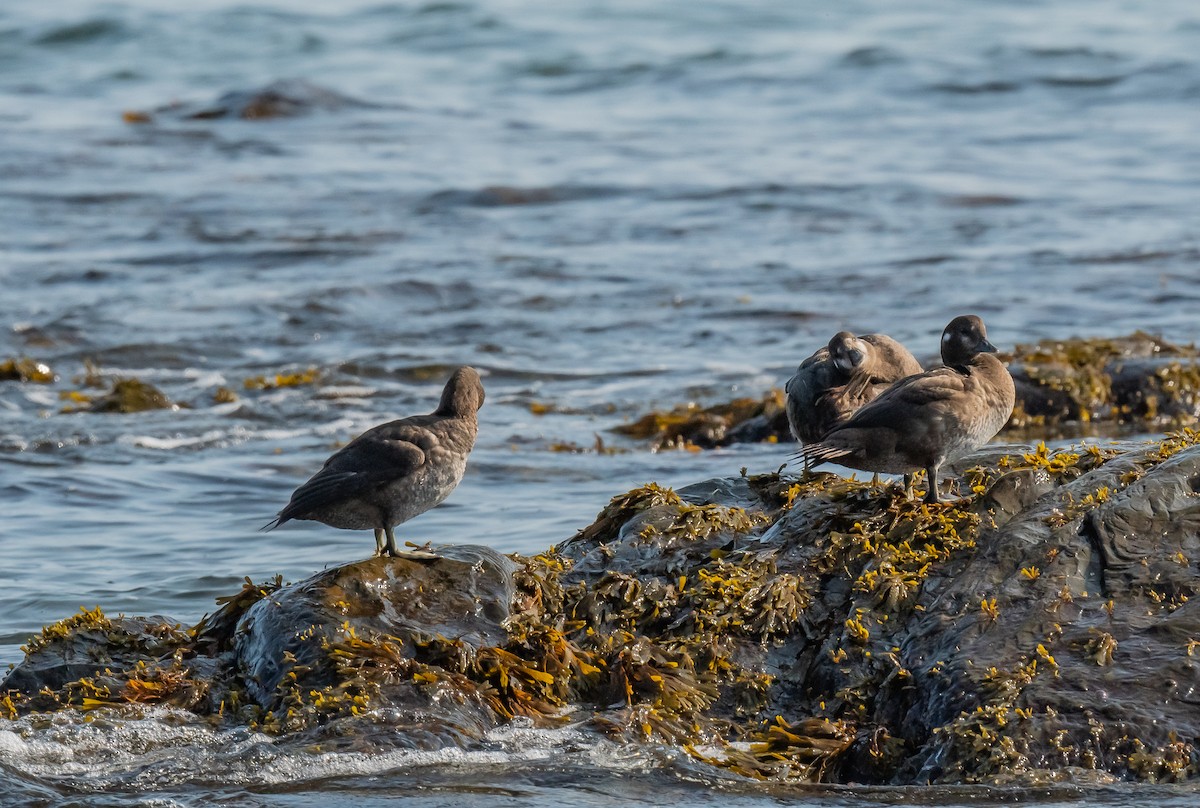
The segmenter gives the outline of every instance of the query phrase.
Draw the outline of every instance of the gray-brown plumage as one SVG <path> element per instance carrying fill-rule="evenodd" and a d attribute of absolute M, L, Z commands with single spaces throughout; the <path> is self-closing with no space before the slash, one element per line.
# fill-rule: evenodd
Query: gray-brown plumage
<path fill-rule="evenodd" d="M 909 475 L 924 468 L 928 477 L 927 502 L 938 502 L 938 471 L 942 464 L 967 454 L 990 440 L 1006 424 L 1015 404 L 1015 387 L 1006 366 L 990 354 L 996 350 L 987 339 L 983 320 L 972 315 L 955 318 L 944 330 L 940 346 L 944 366 L 899 381 L 830 432 L 821 441 L 804 447 L 803 455 L 815 465 L 827 461 L 867 471 Z"/>
<path fill-rule="evenodd" d="M 296 489 L 287 505 L 265 529 L 273 529 L 293 519 L 314 520 L 342 529 L 374 529 L 378 555 L 399 555 L 393 527 L 440 504 L 460 482 L 478 431 L 477 412 L 484 402 L 484 392 L 478 372 L 469 366 L 457 369 L 445 385 L 438 408 L 431 414 L 404 418 L 371 428 L 331 456 L 313 477 Z"/>
<path fill-rule="evenodd" d="M 793 435 L 803 444 L 817 443 L 831 430 L 898 380 L 922 371 L 920 364 L 904 346 L 886 335 L 872 334 L 858 336 L 843 330 L 832 337 L 827 347 L 822 348 L 801 363 L 796 373 L 785 385 L 787 418 Z"/>

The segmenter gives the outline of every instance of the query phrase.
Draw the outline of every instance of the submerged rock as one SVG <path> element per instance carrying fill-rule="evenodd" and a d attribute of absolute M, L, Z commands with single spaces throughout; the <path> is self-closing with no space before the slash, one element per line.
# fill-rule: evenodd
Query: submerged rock
<path fill-rule="evenodd" d="M 172 409 L 175 405 L 163 392 L 153 385 L 138 379 L 116 379 L 107 393 L 92 400 L 88 409 L 94 412 L 122 413 L 127 414 L 159 409 Z"/>
<path fill-rule="evenodd" d="M 1034 345 L 1018 345 L 1012 353 L 1004 356 L 1015 382 L 1017 403 L 1004 433 L 1014 437 L 1071 438 L 1086 436 L 1109 436 L 1167 430 L 1200 423 L 1200 352 L 1193 346 L 1178 346 L 1139 331 L 1127 337 L 1059 340 L 1044 340 Z M 774 389 L 758 400 L 744 398 L 704 408 L 689 403 L 665 412 L 653 412 L 612 431 L 650 442 L 653 448 L 709 448 L 741 442 L 789 442 L 793 441 L 781 403 L 782 392 Z"/>
<path fill-rule="evenodd" d="M 530 187 L 492 185 L 475 190 L 452 190 L 435 192 L 426 199 L 422 208 L 433 209 L 450 206 L 493 207 L 543 205 L 611 197 L 621 192 L 616 188 L 601 186 L 569 185 Z"/>
<path fill-rule="evenodd" d="M 113 709 L 132 702 L 169 701 L 205 720 L 250 726 L 324 748 L 473 744 L 491 727 L 521 715 L 543 724 L 571 720 L 618 740 L 678 744 L 702 762 L 750 777 L 880 783 L 1049 782 L 1065 771 L 1150 781 L 1185 780 L 1198 772 L 1200 608 L 1193 596 L 1200 583 L 1200 435 L 1186 430 L 1159 442 L 1108 447 L 990 449 L 961 473 L 958 501 L 932 506 L 905 499 L 897 486 L 879 487 L 822 473 L 803 479 L 772 474 L 709 480 L 675 491 L 649 485 L 614 498 L 591 525 L 544 555 L 511 558 L 482 547 L 446 547 L 432 560 L 376 558 L 325 570 L 298 584 L 250 584 L 185 634 L 156 619 L 105 619 L 97 610 L 48 628 L 0 688 L 0 712 Z"/>
<path fill-rule="evenodd" d="M 260 120 L 295 117 L 319 111 L 335 112 L 351 108 L 362 108 L 375 106 L 303 80 L 290 79 L 276 81 L 259 89 L 229 91 L 210 103 L 174 103 L 151 112 L 127 111 L 123 116 L 127 123 L 143 124 L 152 122 L 157 114 L 184 120 L 202 120 L 225 119 Z"/>

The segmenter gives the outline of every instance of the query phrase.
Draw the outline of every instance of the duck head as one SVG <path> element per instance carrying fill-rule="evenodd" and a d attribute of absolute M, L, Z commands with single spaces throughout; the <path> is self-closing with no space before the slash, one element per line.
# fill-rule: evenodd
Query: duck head
<path fill-rule="evenodd" d="M 859 339 L 852 332 L 844 331 L 836 334 L 832 337 L 828 345 L 829 354 L 835 366 L 844 373 L 850 373 L 865 361 L 869 349 L 866 343 Z"/>
<path fill-rule="evenodd" d="M 485 394 L 479 374 L 473 367 L 463 366 L 454 371 L 444 388 L 436 414 L 473 418 L 484 402 Z"/>
<path fill-rule="evenodd" d="M 986 329 L 982 319 L 974 315 L 958 316 L 946 326 L 941 339 L 941 355 L 943 363 L 948 367 L 957 367 L 964 366 L 980 353 L 997 351 L 996 347 L 987 340 Z"/>

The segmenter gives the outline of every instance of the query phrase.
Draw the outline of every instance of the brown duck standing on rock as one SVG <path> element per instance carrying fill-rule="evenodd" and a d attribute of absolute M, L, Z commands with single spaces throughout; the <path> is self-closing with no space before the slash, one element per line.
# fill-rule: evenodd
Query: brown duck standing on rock
<path fill-rule="evenodd" d="M 900 379 L 923 372 L 921 365 L 905 347 L 887 335 L 871 334 L 858 336 L 843 330 L 832 337 L 828 344 L 803 361 L 795 374 L 785 385 L 787 418 L 793 436 L 804 445 L 819 442 L 830 430 L 844 422 L 855 412 Z"/>
<path fill-rule="evenodd" d="M 484 401 L 484 390 L 477 370 L 462 366 L 453 373 L 444 388 L 438 408 L 432 414 L 411 416 L 369 429 L 330 457 L 316 474 L 294 492 L 288 504 L 264 529 L 270 530 L 294 519 L 319 521 L 337 529 L 375 529 L 376 555 L 403 556 L 396 544 L 394 527 L 440 504 L 455 488 L 461 480 L 478 431 L 477 413 Z"/>
<path fill-rule="evenodd" d="M 828 460 L 859 470 L 906 475 L 906 489 L 911 497 L 911 473 L 925 468 L 929 482 L 925 502 L 938 503 L 938 472 L 941 465 L 970 453 L 995 436 L 1011 416 L 1015 402 L 1014 383 L 1005 365 L 990 354 L 997 349 L 987 340 L 985 325 L 978 316 L 959 316 L 948 324 L 941 338 L 941 355 L 944 366 L 899 381 L 818 441 L 803 448 L 803 456 L 815 466 Z"/>

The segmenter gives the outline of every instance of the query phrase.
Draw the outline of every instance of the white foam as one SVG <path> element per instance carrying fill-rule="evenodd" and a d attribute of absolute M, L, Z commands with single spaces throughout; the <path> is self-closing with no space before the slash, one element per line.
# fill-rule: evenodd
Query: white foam
<path fill-rule="evenodd" d="M 29 444 L 23 437 L 12 433 L 0 434 L 0 450 L 15 451 L 25 451 Z"/>
<path fill-rule="evenodd" d="M 223 373 L 218 371 L 195 368 L 188 368 L 183 371 L 182 376 L 190 382 L 189 386 L 204 389 L 227 385 L 227 380 Z"/>
<path fill-rule="evenodd" d="M 358 428 L 364 428 L 360 425 L 364 422 L 344 417 L 332 422 L 324 424 L 310 430 L 298 430 L 295 434 L 303 434 L 309 432 L 319 435 L 333 435 L 338 434 Z"/>
<path fill-rule="evenodd" d="M 45 388 L 35 388 L 27 387 L 24 391 L 25 397 L 32 403 L 42 407 L 56 409 L 61 405 L 58 395 L 54 392 Z M 20 409 L 18 406 L 13 408 Z"/>
<path fill-rule="evenodd" d="M 143 434 L 125 434 L 118 437 L 117 442 L 122 445 L 161 451 L 170 451 L 189 448 L 223 447 L 253 441 L 264 441 L 281 442 L 300 437 L 314 435 L 322 437 L 354 434 L 366 428 L 351 418 L 342 418 L 313 428 L 280 428 L 251 430 L 239 425 L 232 428 L 208 430 L 198 435 L 173 434 L 164 436 Z M 235 408 L 239 405 L 235 403 L 227 406 Z"/>
<path fill-rule="evenodd" d="M 179 373 L 175 369 L 166 368 L 140 367 L 135 368 L 108 366 L 96 366 L 95 370 L 98 375 L 104 377 L 133 378 L 144 380 L 174 381 Z"/>
<path fill-rule="evenodd" d="M 315 393 L 315 397 L 321 399 L 364 399 L 373 396 L 376 392 L 375 388 L 357 385 L 327 385 L 319 388 Z"/>
<path fill-rule="evenodd" d="M 522 718 L 489 731 L 480 743 L 468 749 L 452 746 L 435 749 L 389 749 L 379 752 L 309 752 L 290 746 L 287 737 L 273 737 L 243 729 L 216 729 L 177 708 L 129 708 L 81 713 L 70 711 L 0 722 L 0 760 L 26 775 L 95 788 L 159 788 L 190 782 L 244 786 L 270 786 L 348 776 L 406 772 L 429 768 L 510 766 L 565 757 L 600 768 L 626 770 L 646 764 L 597 735 L 572 726 L 539 728 Z M 365 721 L 377 720 L 381 726 L 362 728 L 386 733 L 389 725 L 385 711 L 364 715 Z"/>
<path fill-rule="evenodd" d="M 130 445 L 143 448 L 168 451 L 183 448 L 217 445 L 223 442 L 228 435 L 226 430 L 211 430 L 198 435 L 189 436 L 179 435 L 168 437 L 161 437 L 149 435 L 123 435 L 117 438 L 117 443 L 124 445 Z"/>
<path fill-rule="evenodd" d="M 582 732 L 575 727 L 537 728 L 527 719 L 519 718 L 485 733 L 483 748 L 466 749 L 450 746 L 434 750 L 398 749 L 376 754 L 339 752 L 312 754 L 284 753 L 254 771 L 254 782 L 269 785 L 350 775 L 373 775 L 431 767 L 443 770 L 449 767 L 497 766 L 550 760 L 568 751 L 575 757 L 585 753 L 584 748 L 599 749 L 597 745 L 610 743 L 595 735 Z M 615 756 L 599 754 L 598 760 L 616 761 Z"/>

